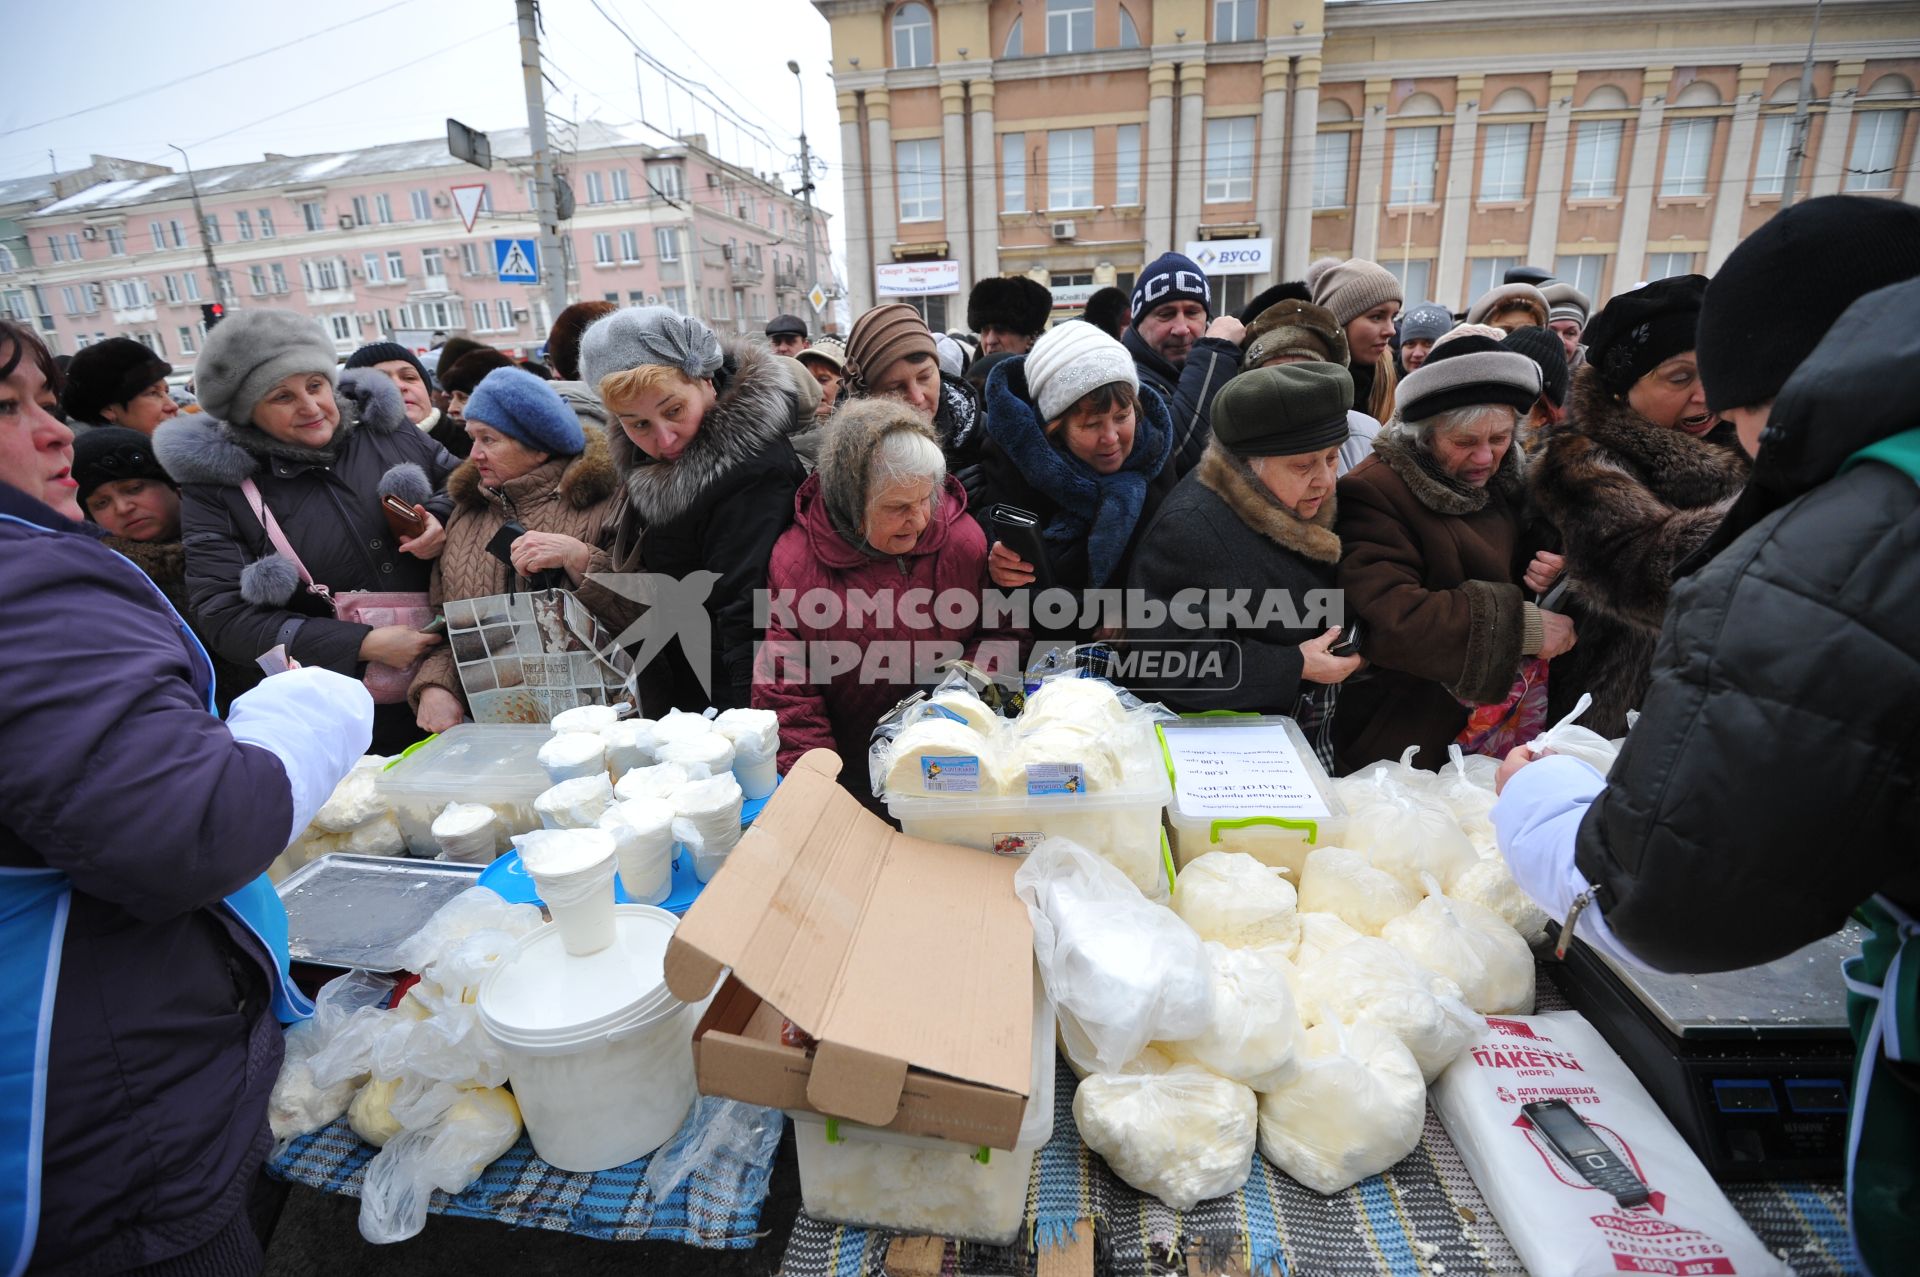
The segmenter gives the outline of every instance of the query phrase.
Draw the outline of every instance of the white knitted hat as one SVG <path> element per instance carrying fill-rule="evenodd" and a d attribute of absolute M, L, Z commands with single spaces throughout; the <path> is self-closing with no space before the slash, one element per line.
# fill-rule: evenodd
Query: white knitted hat
<path fill-rule="evenodd" d="M 1138 375 L 1131 355 L 1121 343 L 1090 322 L 1072 320 L 1058 324 L 1037 340 L 1025 357 L 1024 367 L 1029 391 L 1044 423 L 1063 416 L 1079 398 L 1108 383 L 1125 382 L 1138 393 Z"/>

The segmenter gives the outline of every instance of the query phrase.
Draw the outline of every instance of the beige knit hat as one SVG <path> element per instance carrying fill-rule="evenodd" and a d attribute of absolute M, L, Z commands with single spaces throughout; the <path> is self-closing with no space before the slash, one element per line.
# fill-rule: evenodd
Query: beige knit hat
<path fill-rule="evenodd" d="M 916 354 L 938 357 L 932 333 L 914 308 L 904 303 L 890 303 L 877 306 L 861 315 L 855 322 L 848 336 L 845 353 L 845 370 L 859 394 L 869 393 L 874 378 L 883 374 L 898 360 Z"/>
<path fill-rule="evenodd" d="M 1488 323 L 1495 315 L 1518 306 L 1524 306 L 1534 313 L 1532 326 L 1543 327 L 1547 326 L 1550 304 L 1540 289 L 1532 285 L 1521 283 L 1501 285 L 1490 290 L 1474 302 L 1465 315 L 1468 324 Z"/>
<path fill-rule="evenodd" d="M 1343 327 L 1334 322 L 1332 314 L 1324 308 L 1289 297 L 1263 310 L 1248 329 L 1243 368 L 1256 369 L 1272 359 L 1287 355 L 1348 366 L 1350 362 L 1349 346 Z"/>
<path fill-rule="evenodd" d="M 1313 294 L 1313 303 L 1331 312 L 1341 327 L 1385 302 L 1404 300 L 1401 284 L 1388 270 L 1372 261 L 1356 258 L 1343 261 L 1329 257 L 1314 262 L 1308 269 L 1305 282 Z"/>

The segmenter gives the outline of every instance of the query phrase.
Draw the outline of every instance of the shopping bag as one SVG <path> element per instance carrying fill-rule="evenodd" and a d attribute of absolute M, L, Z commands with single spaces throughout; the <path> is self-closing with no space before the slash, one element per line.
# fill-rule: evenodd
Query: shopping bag
<path fill-rule="evenodd" d="M 632 661 L 611 632 L 569 591 L 555 587 L 446 601 L 447 636 L 473 720 L 482 723 L 547 723 L 557 713 L 580 705 L 609 704 L 622 699 L 637 702 Z"/>
<path fill-rule="evenodd" d="M 1455 740 L 1464 753 L 1503 757 L 1511 750 L 1530 741 L 1544 729 L 1548 703 L 1548 662 L 1538 657 L 1528 657 L 1523 661 L 1513 685 L 1504 699 L 1495 704 L 1476 705 L 1465 702 L 1470 710 L 1468 721 Z"/>

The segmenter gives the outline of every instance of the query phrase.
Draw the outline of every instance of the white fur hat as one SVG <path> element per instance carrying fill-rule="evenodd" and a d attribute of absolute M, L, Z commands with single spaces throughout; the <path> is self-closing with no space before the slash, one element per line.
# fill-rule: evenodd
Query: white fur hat
<path fill-rule="evenodd" d="M 1028 388 L 1043 422 L 1052 422 L 1065 414 L 1079 398 L 1104 385 L 1124 381 L 1138 393 L 1138 375 L 1131 355 L 1121 343 L 1091 323 L 1075 320 L 1060 323 L 1040 337 L 1025 357 L 1025 372 Z"/>

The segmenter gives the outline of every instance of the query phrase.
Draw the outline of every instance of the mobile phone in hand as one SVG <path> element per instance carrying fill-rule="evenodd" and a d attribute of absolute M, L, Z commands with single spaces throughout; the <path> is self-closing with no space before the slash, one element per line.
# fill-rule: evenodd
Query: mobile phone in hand
<path fill-rule="evenodd" d="M 1358 654 L 1363 635 L 1363 629 L 1359 621 L 1353 620 L 1343 626 L 1335 641 L 1328 649 L 1329 654 L 1336 657 L 1346 657 Z"/>
<path fill-rule="evenodd" d="M 1006 545 L 1008 549 L 1033 567 L 1035 574 L 1033 588 L 1041 590 L 1052 588 L 1051 565 L 1045 549 L 1038 516 L 1019 508 L 1003 504 L 995 507 L 993 518 L 993 539 Z"/>

